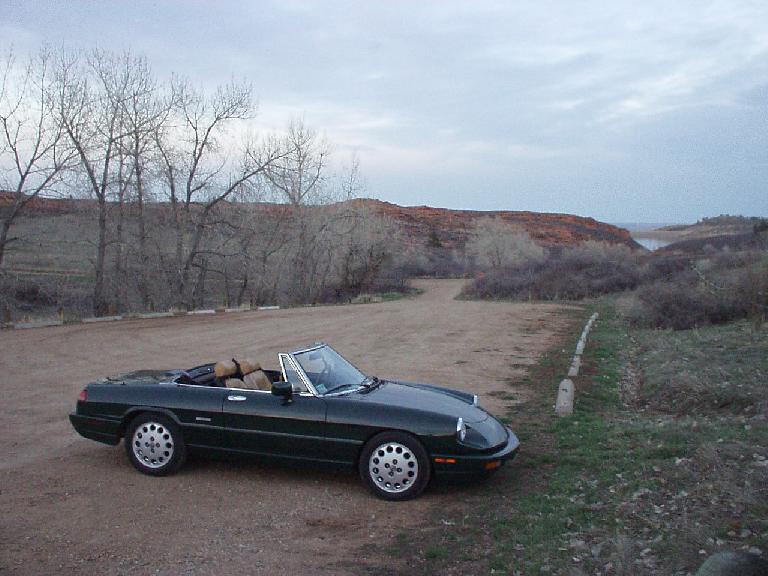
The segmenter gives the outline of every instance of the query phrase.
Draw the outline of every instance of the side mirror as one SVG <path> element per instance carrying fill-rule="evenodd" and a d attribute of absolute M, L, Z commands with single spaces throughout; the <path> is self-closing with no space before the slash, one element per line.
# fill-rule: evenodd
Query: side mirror
<path fill-rule="evenodd" d="M 273 382 L 271 389 L 271 394 L 282 397 L 286 403 L 292 402 L 293 389 L 291 383 L 283 381 Z"/>

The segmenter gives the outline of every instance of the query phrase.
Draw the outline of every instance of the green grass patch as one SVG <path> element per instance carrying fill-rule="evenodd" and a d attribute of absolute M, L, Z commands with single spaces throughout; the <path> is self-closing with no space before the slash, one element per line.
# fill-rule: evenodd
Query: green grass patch
<path fill-rule="evenodd" d="M 404 542 L 403 554 L 427 559 L 418 568 L 427 575 L 451 572 L 453 566 L 471 566 L 471 573 L 520 574 L 669 574 L 693 572 L 710 552 L 761 547 L 768 536 L 768 427 L 765 416 L 768 394 L 763 378 L 768 372 L 768 334 L 755 334 L 745 322 L 687 332 L 631 331 L 609 302 L 593 305 L 600 313 L 584 353 L 581 373 L 576 379 L 575 413 L 569 418 L 555 418 L 552 406 L 558 385 L 570 363 L 579 328 L 529 370 L 522 384 L 534 392 L 533 399 L 515 408 L 506 418 L 521 438 L 522 452 L 506 471 L 503 484 L 493 483 L 468 492 L 465 501 L 450 513 L 441 510 L 430 528 Z M 703 401 L 691 401 L 688 380 L 679 377 L 682 366 L 718 391 L 702 395 Z M 478 550 L 476 559 L 434 552 L 455 547 L 458 540 L 463 550 Z M 741 402 L 721 402 L 735 395 Z"/>
<path fill-rule="evenodd" d="M 448 556 L 448 551 L 446 548 L 438 547 L 433 547 L 427 549 L 425 553 L 425 558 L 432 560 L 444 558 Z"/>

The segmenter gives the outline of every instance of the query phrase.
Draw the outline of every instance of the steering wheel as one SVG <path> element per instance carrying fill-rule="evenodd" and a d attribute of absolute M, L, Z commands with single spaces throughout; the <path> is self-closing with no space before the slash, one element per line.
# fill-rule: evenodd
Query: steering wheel
<path fill-rule="evenodd" d="M 318 384 L 326 385 L 330 383 L 331 377 L 331 366 L 323 358 L 323 368 L 318 375 Z"/>

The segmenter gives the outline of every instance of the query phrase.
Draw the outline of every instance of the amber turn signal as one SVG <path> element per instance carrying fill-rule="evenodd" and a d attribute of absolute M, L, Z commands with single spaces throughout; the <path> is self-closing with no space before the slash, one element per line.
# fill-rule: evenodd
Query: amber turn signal
<path fill-rule="evenodd" d="M 493 462 L 489 462 L 484 465 L 485 470 L 493 470 L 500 467 L 501 465 L 501 461 L 491 461 Z"/>

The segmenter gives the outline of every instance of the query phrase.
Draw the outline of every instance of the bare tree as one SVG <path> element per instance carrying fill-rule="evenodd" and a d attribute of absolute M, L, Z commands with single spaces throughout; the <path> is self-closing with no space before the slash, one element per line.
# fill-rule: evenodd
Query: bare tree
<path fill-rule="evenodd" d="M 127 298 L 126 265 L 124 252 L 125 240 L 126 215 L 129 190 L 133 179 L 132 166 L 121 148 L 118 148 L 116 161 L 117 167 L 116 183 L 115 187 L 116 197 L 114 201 L 116 212 L 114 224 L 115 228 L 113 241 L 114 247 L 113 267 L 114 271 L 111 280 L 114 295 L 112 301 L 112 305 L 116 311 L 121 311 Z"/>
<path fill-rule="evenodd" d="M 326 186 L 326 170 L 330 152 L 328 143 L 317 132 L 306 126 L 303 120 L 296 119 L 291 122 L 285 135 L 279 139 L 279 147 L 285 152 L 280 159 L 269 166 L 264 175 L 275 197 L 290 206 L 292 241 L 293 248 L 290 264 L 292 301 L 311 301 L 318 286 L 316 275 L 322 260 L 316 252 L 322 247 L 317 237 L 326 230 L 328 213 L 307 208 L 327 203 L 333 199 Z"/>
<path fill-rule="evenodd" d="M 291 231 L 289 227 L 289 208 L 285 205 L 270 203 L 248 203 L 231 210 L 227 220 L 233 227 L 233 239 L 235 255 L 230 260 L 229 264 L 232 269 L 233 287 L 233 295 L 229 300 L 238 306 L 243 305 L 247 299 L 251 305 L 275 302 L 277 295 L 277 282 L 282 274 L 282 269 L 286 259 L 284 256 L 286 241 L 290 239 Z"/>
<path fill-rule="evenodd" d="M 115 181 L 115 162 L 125 127 L 123 119 L 125 104 L 131 92 L 131 88 L 145 72 L 142 59 L 135 57 L 129 51 L 119 56 L 94 49 L 86 58 L 79 54 L 63 54 L 58 67 L 57 86 L 57 106 L 61 123 L 76 152 L 91 194 L 97 200 L 98 236 L 94 266 L 95 274 L 93 293 L 93 312 L 98 316 L 108 313 L 110 308 L 106 287 L 106 262 L 107 248 L 110 241 L 108 234 L 108 203 Z"/>
<path fill-rule="evenodd" d="M 372 290 L 384 269 L 393 261 L 396 253 L 402 249 L 400 230 L 391 219 L 377 214 L 369 208 L 361 205 L 353 207 L 345 223 L 337 233 L 335 263 L 339 296 L 351 295 Z"/>
<path fill-rule="evenodd" d="M 156 140 L 162 160 L 162 171 L 173 213 L 176 238 L 171 276 L 177 307 L 191 307 L 194 290 L 192 271 L 204 251 L 203 241 L 205 233 L 211 226 L 216 207 L 228 199 L 252 190 L 253 181 L 283 156 L 283 152 L 270 143 L 260 146 L 247 142 L 240 146 L 231 141 L 221 142 L 228 127 L 234 123 L 241 123 L 252 116 L 253 108 L 250 85 L 233 83 L 218 88 L 211 96 L 194 89 L 186 82 L 178 81 L 175 85 L 175 111 L 178 124 L 175 128 L 159 132 Z M 205 278 L 205 274 L 199 274 L 198 283 Z"/>
<path fill-rule="evenodd" d="M 151 182 L 153 170 L 152 166 L 156 161 L 158 134 L 166 126 L 173 104 L 173 99 L 156 80 L 144 58 L 136 60 L 137 73 L 129 85 L 125 96 L 122 100 L 122 120 L 124 127 L 124 136 L 121 141 L 121 154 L 125 155 L 129 164 L 132 177 L 133 200 L 136 206 L 136 219 L 138 248 L 137 285 L 142 309 L 150 309 L 154 307 L 152 300 L 148 272 L 150 265 L 149 241 L 145 211 L 145 207 L 150 197 Z"/>
<path fill-rule="evenodd" d="M 285 201 L 295 207 L 313 204 L 319 204 L 326 200 L 323 196 L 324 173 L 330 152 L 328 143 L 313 130 L 307 127 L 302 119 L 294 119 L 290 124 L 287 132 L 282 139 L 281 146 L 285 153 L 280 160 L 271 164 L 265 171 L 265 175 L 271 184 L 283 197 Z"/>
<path fill-rule="evenodd" d="M 541 258 L 545 255 L 544 249 L 533 242 L 526 231 L 512 225 L 497 217 L 493 219 L 484 218 L 476 221 L 465 250 L 469 256 L 476 258 L 481 267 L 488 269 L 495 270 L 518 263 L 525 260 Z"/>
<path fill-rule="evenodd" d="M 60 52 L 54 58 L 43 52 L 33 65 L 20 69 L 9 58 L 0 90 L 2 182 L 15 202 L 3 222 L 0 263 L 8 243 L 13 241 L 8 231 L 17 215 L 31 199 L 60 183 L 90 198 L 94 252 L 93 311 L 97 316 L 136 305 L 148 310 L 157 305 L 187 308 L 199 305 L 222 286 L 226 304 L 272 300 L 287 294 L 291 300 L 315 301 L 335 292 L 347 294 L 370 286 L 389 256 L 385 241 L 392 235 L 376 218 L 343 201 L 357 195 L 361 187 L 357 161 L 341 179 L 328 175 L 329 144 L 300 120 L 292 121 L 285 134 L 259 141 L 237 135 L 246 134 L 254 109 L 249 84 L 232 82 L 208 94 L 177 78 L 166 84 L 157 81 L 145 59 L 129 53 L 115 54 L 97 50 L 87 53 Z M 265 197 L 278 203 L 256 206 L 255 202 Z M 151 225 L 163 223 L 170 213 L 170 225 Z"/>
<path fill-rule="evenodd" d="M 52 106 L 52 58 L 48 50 L 43 49 L 23 65 L 18 64 L 12 52 L 7 53 L 0 64 L 0 131 L 0 190 L 12 194 L 12 201 L 2 219 L 0 230 L 0 267 L 3 262 L 7 246 L 18 239 L 10 235 L 11 227 L 27 205 L 41 194 L 51 192 L 72 159 L 71 150 L 67 147 L 61 123 Z"/>
<path fill-rule="evenodd" d="M 319 230 L 320 234 L 315 239 L 317 244 L 325 249 L 324 257 L 315 259 L 319 264 L 314 280 L 317 292 L 324 293 L 327 286 L 333 286 L 334 298 L 345 298 L 373 289 L 384 267 L 393 261 L 393 257 L 400 247 L 400 231 L 391 220 L 378 214 L 369 206 L 353 199 L 363 193 L 365 186 L 361 176 L 358 158 L 353 157 L 351 163 L 338 179 L 334 187 L 337 191 L 334 197 L 342 201 L 325 210 L 325 226 Z"/>

